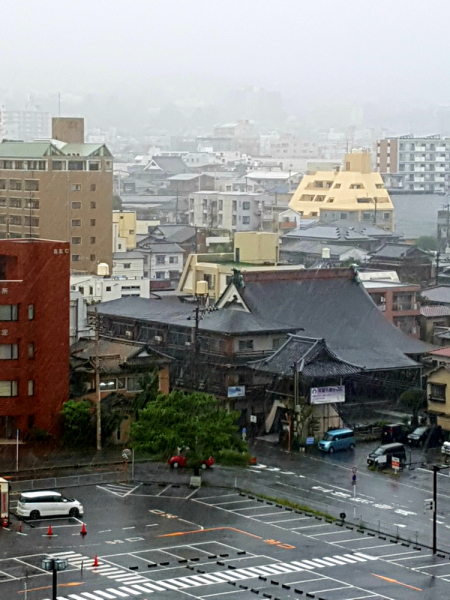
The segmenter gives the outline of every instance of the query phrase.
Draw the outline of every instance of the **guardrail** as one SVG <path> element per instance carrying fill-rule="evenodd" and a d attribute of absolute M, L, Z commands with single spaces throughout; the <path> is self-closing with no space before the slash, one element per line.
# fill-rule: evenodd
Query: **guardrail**
<path fill-rule="evenodd" d="M 71 476 L 54 477 L 34 480 L 26 480 L 11 482 L 11 493 L 17 493 L 28 491 L 72 487 L 87 485 L 93 485 L 102 483 L 106 483 L 114 481 L 127 482 L 128 479 L 126 471 L 109 472 L 82 474 Z"/>

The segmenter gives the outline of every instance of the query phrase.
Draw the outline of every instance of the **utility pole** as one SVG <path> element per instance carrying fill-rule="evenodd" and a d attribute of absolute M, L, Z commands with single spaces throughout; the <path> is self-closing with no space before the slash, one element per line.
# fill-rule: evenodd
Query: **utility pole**
<path fill-rule="evenodd" d="M 436 287 L 438 285 L 439 271 L 440 254 L 440 250 L 438 250 L 436 254 L 436 268 L 435 279 L 435 283 Z"/>
<path fill-rule="evenodd" d="M 441 468 L 434 464 L 433 469 L 433 554 L 437 554 L 437 474 L 440 469 Z"/>
<path fill-rule="evenodd" d="M 101 399 L 100 376 L 100 367 L 99 344 L 100 317 L 96 306 L 94 309 L 93 325 L 95 336 L 94 335 L 95 357 L 94 365 L 95 375 L 96 399 L 96 445 L 99 452 L 102 448 L 102 444 L 101 439 L 102 435 L 101 418 Z"/>

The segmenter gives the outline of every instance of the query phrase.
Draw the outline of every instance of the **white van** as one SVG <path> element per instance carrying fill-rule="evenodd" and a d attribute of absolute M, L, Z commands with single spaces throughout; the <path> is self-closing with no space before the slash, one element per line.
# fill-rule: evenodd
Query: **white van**
<path fill-rule="evenodd" d="M 77 517 L 83 515 L 84 510 L 82 504 L 77 500 L 64 497 L 60 493 L 53 491 L 35 491 L 33 492 L 25 492 L 21 494 L 17 506 L 17 515 L 21 517 L 28 518 L 35 520 L 41 517 L 54 516 L 62 516 Z"/>

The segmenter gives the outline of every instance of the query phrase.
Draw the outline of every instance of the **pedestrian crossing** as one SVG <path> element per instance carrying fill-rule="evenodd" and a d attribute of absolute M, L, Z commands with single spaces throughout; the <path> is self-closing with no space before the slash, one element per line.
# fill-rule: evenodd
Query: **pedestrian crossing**
<path fill-rule="evenodd" d="M 117 571 L 112 572 L 105 562 L 99 560 L 99 567 L 86 567 L 91 570 L 125 584 L 115 588 L 110 587 L 103 590 L 94 590 L 90 592 L 83 592 L 58 596 L 58 600 L 98 600 L 134 597 L 155 592 L 179 591 L 183 592 L 190 588 L 219 584 L 234 583 L 252 579 L 264 580 L 278 576 L 305 573 L 303 574 L 314 573 L 327 567 L 332 568 L 353 565 L 357 567 L 362 563 L 379 560 L 379 558 L 358 552 L 329 556 L 286 562 L 278 562 L 223 571 L 216 571 L 212 572 L 160 580 L 153 580 L 138 575 L 139 581 L 134 581 L 130 579 L 125 582 Z M 74 552 L 52 554 L 56 558 L 65 558 L 72 564 L 77 564 L 82 558 Z M 121 573 L 127 573 L 123 569 Z"/>
<path fill-rule="evenodd" d="M 135 485 L 131 484 L 113 483 L 102 485 L 97 485 L 96 487 L 119 497 L 124 497 L 129 495 L 133 492 L 140 487 L 141 484 Z"/>
<path fill-rule="evenodd" d="M 94 560 L 91 558 L 72 551 L 67 552 L 55 553 L 51 554 L 52 558 L 66 559 L 70 565 L 79 568 L 83 565 L 83 570 L 90 571 L 108 577 L 108 578 L 120 583 L 135 584 L 148 581 L 148 579 L 128 570 L 117 567 L 98 559 L 98 566 L 93 566 Z"/>

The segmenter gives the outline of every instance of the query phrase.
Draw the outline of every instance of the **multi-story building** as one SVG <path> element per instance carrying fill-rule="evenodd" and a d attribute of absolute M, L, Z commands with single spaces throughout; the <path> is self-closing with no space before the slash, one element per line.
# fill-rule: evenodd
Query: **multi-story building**
<path fill-rule="evenodd" d="M 450 138 L 442 138 L 438 135 L 426 137 L 416 137 L 410 135 L 392 138 L 377 141 L 377 170 L 381 173 L 388 188 L 410 192 L 433 193 L 444 193 L 449 186 L 450 176 Z"/>
<path fill-rule="evenodd" d="M 111 217 L 112 207 L 113 161 L 109 150 L 102 144 L 85 144 L 83 140 L 84 130 L 83 119 L 53 119 L 53 134 L 55 139 L 30 143 L 5 141 L 0 144 L 0 238 L 41 238 L 71 241 L 71 268 L 75 271 L 96 273 L 98 264 L 105 263 L 111 268 L 112 256 L 112 236 Z"/>
<path fill-rule="evenodd" d="M 273 198 L 266 194 L 239 192 L 222 192 L 200 191 L 189 195 L 189 224 L 196 227 L 225 229 L 231 231 L 274 231 Z"/>
<path fill-rule="evenodd" d="M 6 134 L 6 139 L 19 140 L 26 142 L 41 138 L 49 138 L 51 134 L 51 118 L 50 113 L 39 110 L 39 107 L 32 105 L 27 105 L 25 110 L 4 110 L 4 126 Z"/>
<path fill-rule="evenodd" d="M 0 240 L 0 437 L 9 437 L 16 434 L 16 428 L 22 433 L 34 426 L 57 434 L 59 413 L 69 394 L 69 294 L 70 244 L 66 242 L 33 239 L 21 240 Z"/>
<path fill-rule="evenodd" d="M 126 250 L 133 250 L 136 246 L 137 223 L 136 212 L 134 211 L 113 211 L 112 215 L 113 221 L 113 252 L 123 252 Z"/>
<path fill-rule="evenodd" d="M 375 224 L 389 231 L 394 231 L 394 207 L 380 174 L 372 171 L 370 152 L 354 152 L 346 155 L 344 161 L 344 169 L 332 171 L 319 171 L 306 174 L 301 181 L 289 205 L 294 210 L 302 214 L 303 218 L 312 218 L 317 217 L 321 220 L 330 222 L 335 220 L 362 221 Z"/>
<path fill-rule="evenodd" d="M 115 276 L 106 278 L 93 275 L 72 275 L 70 281 L 71 293 L 75 292 L 79 292 L 85 301 L 89 304 L 108 301 L 126 297 L 137 297 L 150 298 L 150 281 L 148 278 Z"/>
<path fill-rule="evenodd" d="M 261 155 L 276 158 L 285 158 L 289 157 L 296 158 L 317 158 L 320 154 L 318 144 L 314 142 L 305 141 L 298 138 L 294 135 L 290 133 L 277 133 L 273 132 L 268 134 L 260 135 L 260 151 Z"/>

